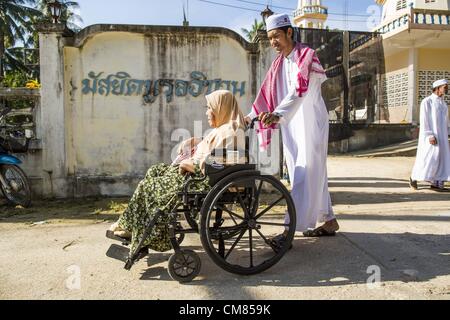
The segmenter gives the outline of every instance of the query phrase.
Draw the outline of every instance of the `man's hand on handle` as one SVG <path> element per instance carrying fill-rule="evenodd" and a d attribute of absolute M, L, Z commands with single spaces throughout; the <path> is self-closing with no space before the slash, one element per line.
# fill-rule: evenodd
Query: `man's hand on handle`
<path fill-rule="evenodd" d="M 264 112 L 263 112 L 258 115 L 258 120 L 266 127 L 267 127 L 273 124 L 279 123 L 280 119 L 280 116 L 274 113 Z M 247 125 L 250 125 L 252 122 L 252 118 L 248 116 L 246 116 L 245 115 L 244 120 Z"/>
<path fill-rule="evenodd" d="M 279 122 L 280 121 L 280 117 L 277 115 L 273 113 L 266 112 L 262 112 L 258 117 L 261 122 L 267 127 L 273 124 L 275 124 Z"/>

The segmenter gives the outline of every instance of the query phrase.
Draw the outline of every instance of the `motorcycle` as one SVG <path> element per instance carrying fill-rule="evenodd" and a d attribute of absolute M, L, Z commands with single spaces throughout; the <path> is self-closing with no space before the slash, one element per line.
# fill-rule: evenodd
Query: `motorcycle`
<path fill-rule="evenodd" d="M 24 207 L 29 207 L 31 203 L 31 188 L 27 176 L 19 166 L 23 162 L 18 158 L 10 153 L 23 153 L 28 151 L 30 141 L 33 136 L 33 131 L 25 128 L 25 133 L 12 125 L 6 124 L 5 117 L 12 109 L 5 105 L 5 108 L 0 109 L 0 188 L 5 197 L 10 204 L 17 205 Z M 18 142 L 25 139 L 25 144 Z"/>

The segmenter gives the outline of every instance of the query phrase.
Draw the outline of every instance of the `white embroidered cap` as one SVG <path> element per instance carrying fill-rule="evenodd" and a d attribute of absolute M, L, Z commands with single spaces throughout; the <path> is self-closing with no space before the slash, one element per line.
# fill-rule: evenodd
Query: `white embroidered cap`
<path fill-rule="evenodd" d="M 276 14 L 269 16 L 266 20 L 266 28 L 267 32 L 271 30 L 288 26 L 292 27 L 289 16 L 286 14 Z"/>
<path fill-rule="evenodd" d="M 433 84 L 433 89 L 434 89 L 441 86 L 448 84 L 448 81 L 445 79 L 440 79 L 442 80 L 435 81 Z"/>

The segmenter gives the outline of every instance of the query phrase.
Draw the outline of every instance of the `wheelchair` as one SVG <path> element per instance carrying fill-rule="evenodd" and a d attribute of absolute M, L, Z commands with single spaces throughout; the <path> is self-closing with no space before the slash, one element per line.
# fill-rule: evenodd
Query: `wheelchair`
<path fill-rule="evenodd" d="M 170 221 L 167 226 L 174 254 L 170 256 L 168 263 L 168 271 L 171 278 L 181 283 L 191 282 L 199 273 L 201 268 L 201 261 L 197 253 L 189 249 L 182 249 L 181 245 L 186 234 L 199 234 L 203 249 L 212 261 L 223 270 L 240 275 L 251 275 L 263 272 L 279 262 L 290 248 L 295 234 L 296 218 L 295 207 L 289 192 L 282 182 L 271 175 L 264 175 L 257 169 L 257 165 L 250 163 L 249 146 L 249 133 L 246 134 L 245 162 L 238 164 L 227 164 L 226 159 L 231 150 L 213 150 L 205 166 L 205 175 L 199 179 L 188 177 L 184 183 L 182 191 L 178 193 L 179 201 L 168 213 L 157 209 L 153 219 L 149 220 L 137 247 L 121 260 L 125 262 L 125 269 L 130 270 L 134 263 L 149 254 L 149 248 L 144 246 L 145 241 L 162 215 L 168 215 Z M 207 179 L 211 188 L 204 192 L 190 192 L 190 184 Z M 106 237 L 119 241 L 126 246 L 131 245 L 128 239 L 118 237 L 108 230 Z M 282 233 L 286 228 L 288 233 L 284 241 L 273 241 L 274 237 Z M 181 216 L 188 227 L 182 227 Z M 250 127 L 252 130 L 256 119 L 254 119 Z"/>

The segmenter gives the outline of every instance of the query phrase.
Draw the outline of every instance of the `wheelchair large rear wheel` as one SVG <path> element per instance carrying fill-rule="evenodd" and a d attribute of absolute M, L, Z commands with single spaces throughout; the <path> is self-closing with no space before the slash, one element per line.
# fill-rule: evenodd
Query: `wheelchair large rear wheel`
<path fill-rule="evenodd" d="M 296 222 L 295 207 L 289 192 L 281 182 L 272 176 L 254 175 L 245 176 L 231 175 L 218 183 L 211 189 L 202 206 L 200 225 L 200 234 L 203 247 L 212 260 L 223 269 L 229 272 L 242 275 L 256 274 L 264 271 L 276 264 L 289 249 L 294 238 Z M 287 230 L 286 240 L 275 242 L 271 240 Z"/>

